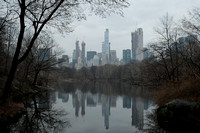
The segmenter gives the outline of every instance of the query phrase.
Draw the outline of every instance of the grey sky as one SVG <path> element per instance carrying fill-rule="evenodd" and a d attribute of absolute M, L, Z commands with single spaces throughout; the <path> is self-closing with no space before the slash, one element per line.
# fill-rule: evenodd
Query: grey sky
<path fill-rule="evenodd" d="M 75 48 L 75 41 L 79 39 L 80 43 L 83 41 L 86 43 L 86 51 L 95 50 L 93 51 L 101 52 L 101 48 L 104 37 L 104 32 L 107 27 L 110 33 L 111 50 L 117 50 L 117 57 L 120 58 L 122 57 L 122 49 L 131 49 L 131 32 L 135 31 L 136 28 L 143 28 L 144 42 L 145 47 L 155 36 L 153 29 L 155 27 L 159 24 L 159 19 L 167 13 L 171 16 L 173 16 L 175 21 L 180 19 L 184 16 L 186 16 L 189 10 L 200 5 L 200 0 L 129 0 L 131 5 L 124 10 L 124 17 L 117 15 L 113 14 L 104 19 L 94 15 L 87 17 L 87 20 L 73 23 L 74 27 L 74 31 L 68 35 L 64 35 L 57 34 L 54 36 L 56 41 L 59 45 L 61 47 L 65 50 L 65 54 L 66 54 L 72 57 L 72 53 Z"/>

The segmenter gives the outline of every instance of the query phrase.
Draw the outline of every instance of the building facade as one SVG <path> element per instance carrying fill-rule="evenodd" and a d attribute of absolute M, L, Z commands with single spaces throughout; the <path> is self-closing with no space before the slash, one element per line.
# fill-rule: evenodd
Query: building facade
<path fill-rule="evenodd" d="M 123 50 L 123 61 L 125 64 L 129 64 L 131 61 L 131 50 L 129 49 L 125 49 L 127 50 Z"/>
<path fill-rule="evenodd" d="M 48 61 L 51 57 L 52 55 L 52 49 L 50 48 L 40 48 L 39 51 L 39 61 L 42 62 Z"/>
<path fill-rule="evenodd" d="M 132 51 L 132 60 L 136 60 L 140 61 L 143 60 L 143 32 L 142 28 L 138 28 L 136 31 L 131 33 L 131 37 Z"/>
<path fill-rule="evenodd" d="M 62 55 L 62 58 L 58 58 L 58 67 L 60 68 L 65 67 L 69 67 L 69 56 L 67 55 Z"/>
<path fill-rule="evenodd" d="M 110 64 L 116 64 L 117 60 L 116 50 L 110 50 Z"/>
<path fill-rule="evenodd" d="M 107 65 L 110 61 L 110 48 L 109 35 L 109 31 L 107 28 L 106 31 L 104 33 L 104 42 L 102 42 L 102 55 L 104 55 L 105 56 L 107 61 L 106 62 Z"/>
<path fill-rule="evenodd" d="M 76 52 L 75 50 L 76 54 L 75 52 L 76 56 L 75 54 L 77 62 L 80 55 L 80 52 L 79 41 L 76 41 L 75 45 L 76 43 Z"/>
<path fill-rule="evenodd" d="M 89 61 L 94 58 L 95 55 L 97 55 L 97 52 L 95 51 L 88 51 L 87 54 L 87 61 Z"/>
<path fill-rule="evenodd" d="M 82 48 L 81 53 L 81 59 L 83 66 L 86 66 L 86 62 L 85 53 L 85 47 L 86 43 L 83 41 L 81 44 Z"/>

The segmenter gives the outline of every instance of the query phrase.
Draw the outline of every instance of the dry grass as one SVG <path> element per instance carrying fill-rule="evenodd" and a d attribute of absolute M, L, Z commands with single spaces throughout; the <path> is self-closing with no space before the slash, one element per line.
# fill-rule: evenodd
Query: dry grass
<path fill-rule="evenodd" d="M 161 105 L 162 105 L 171 101 L 171 100 L 178 99 L 185 99 L 189 101 L 195 101 L 193 102 L 200 100 L 200 80 L 198 79 L 193 79 L 189 78 L 191 79 L 184 79 L 181 81 L 177 83 L 168 82 L 163 84 L 160 88 L 155 94 L 154 96 L 156 104 Z"/>

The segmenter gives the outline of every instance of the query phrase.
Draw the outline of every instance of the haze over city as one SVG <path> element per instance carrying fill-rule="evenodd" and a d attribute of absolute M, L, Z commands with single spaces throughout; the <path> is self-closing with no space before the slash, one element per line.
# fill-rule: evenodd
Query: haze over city
<path fill-rule="evenodd" d="M 114 14 L 105 18 L 102 18 L 98 16 L 93 15 L 91 16 L 87 16 L 87 20 L 77 21 L 73 23 L 73 27 L 74 31 L 68 34 L 54 34 L 54 38 L 59 45 L 61 47 L 65 50 L 65 54 L 72 58 L 72 54 L 75 47 L 75 43 L 78 39 L 81 43 L 83 40 L 86 44 L 86 51 L 93 51 L 102 52 L 102 43 L 104 40 L 104 33 L 105 29 L 109 28 L 110 50 L 117 50 L 117 57 L 122 59 L 122 49 L 131 49 L 131 32 L 134 32 L 138 28 L 143 28 L 143 34 L 144 48 L 151 41 L 154 39 L 155 35 L 153 28 L 158 26 L 160 20 L 167 12 L 171 16 L 173 16 L 174 20 L 177 21 L 184 17 L 188 15 L 188 12 L 198 5 L 200 5 L 200 1 L 196 0 L 171 0 L 167 1 L 159 0 L 130 0 L 130 7 L 124 9 L 124 17 Z"/>

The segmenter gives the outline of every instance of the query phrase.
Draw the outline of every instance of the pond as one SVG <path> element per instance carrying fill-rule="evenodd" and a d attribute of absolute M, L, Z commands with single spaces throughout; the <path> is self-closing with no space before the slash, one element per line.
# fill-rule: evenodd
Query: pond
<path fill-rule="evenodd" d="M 132 86 L 128 84 L 122 83 L 116 82 L 118 83 L 92 82 L 85 83 L 60 83 L 54 86 L 54 89 L 56 86 L 56 91 L 49 91 L 39 97 L 36 97 L 34 101 L 35 101 L 36 108 L 29 108 L 29 114 L 24 116 L 18 123 L 17 125 L 12 126 L 12 131 L 18 131 L 29 132 L 33 129 L 33 132 L 55 132 L 78 133 L 102 133 L 106 132 L 111 133 L 119 133 L 124 132 L 128 133 L 141 132 L 145 129 L 146 115 L 152 106 L 153 102 L 151 96 L 153 89 L 148 87 L 136 86 Z M 39 110 L 36 114 L 35 110 Z M 47 98 L 47 101 L 43 100 Z M 25 124 L 25 126 L 19 126 Z M 33 100 L 31 103 L 34 104 Z"/>

